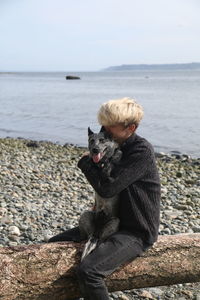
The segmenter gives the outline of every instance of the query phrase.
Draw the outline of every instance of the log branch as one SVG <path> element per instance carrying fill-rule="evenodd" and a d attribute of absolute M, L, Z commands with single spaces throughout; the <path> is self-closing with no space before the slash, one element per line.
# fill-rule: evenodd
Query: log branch
<path fill-rule="evenodd" d="M 83 244 L 68 242 L 57 243 L 0 248 L 0 300 L 67 300 L 80 297 L 80 293 L 76 279 L 75 269 L 80 260 Z M 169 236 L 161 236 L 151 249 L 130 263 L 111 274 L 106 280 L 109 291 L 148 287 L 200 281 L 200 233 L 194 234 L 184 234 Z"/>

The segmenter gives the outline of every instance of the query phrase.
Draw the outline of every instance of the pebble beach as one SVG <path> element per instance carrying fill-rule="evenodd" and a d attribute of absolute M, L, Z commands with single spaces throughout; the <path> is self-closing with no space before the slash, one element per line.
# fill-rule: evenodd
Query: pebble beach
<path fill-rule="evenodd" d="M 94 205 L 94 191 L 76 165 L 85 149 L 70 144 L 60 145 L 44 141 L 40 142 L 22 139 L 5 138 L 0 140 L 0 247 L 27 244 L 46 243 L 50 237 L 77 225 L 80 214 Z M 160 235 L 166 235 L 182 233 L 195 233 L 200 232 L 200 158 L 192 158 L 187 155 L 176 154 L 170 155 L 157 152 L 156 157 L 160 175 L 162 187 L 161 214 Z M 111 293 L 111 299 L 121 299 L 125 300 L 136 299 L 175 299 L 182 300 L 189 299 L 200 300 L 200 283 L 190 284 L 192 283 L 176 285 Z"/>

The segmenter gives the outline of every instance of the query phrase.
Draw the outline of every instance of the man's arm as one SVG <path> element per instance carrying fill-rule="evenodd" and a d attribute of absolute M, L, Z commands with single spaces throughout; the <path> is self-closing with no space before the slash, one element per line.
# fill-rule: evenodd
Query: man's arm
<path fill-rule="evenodd" d="M 117 168 L 117 176 L 114 177 L 111 183 L 108 179 L 108 181 L 101 181 L 101 170 L 96 167 L 91 160 L 89 156 L 82 157 L 78 163 L 78 166 L 82 171 L 85 175 L 87 179 L 97 193 L 102 197 L 108 198 L 113 196 L 119 193 L 126 188 L 132 183 L 142 178 L 146 172 L 149 168 L 153 161 L 153 155 L 151 150 L 144 146 L 136 150 L 127 157 L 122 159 L 122 161 Z"/>

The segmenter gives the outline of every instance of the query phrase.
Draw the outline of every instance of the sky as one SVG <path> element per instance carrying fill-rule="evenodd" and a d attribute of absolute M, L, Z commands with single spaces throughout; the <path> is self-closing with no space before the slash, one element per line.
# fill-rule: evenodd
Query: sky
<path fill-rule="evenodd" d="M 0 0 L 0 71 L 98 71 L 110 66 L 126 64 L 148 64 L 179 63 L 200 62 L 200 0 L 194 0 L 67 0 Z"/>

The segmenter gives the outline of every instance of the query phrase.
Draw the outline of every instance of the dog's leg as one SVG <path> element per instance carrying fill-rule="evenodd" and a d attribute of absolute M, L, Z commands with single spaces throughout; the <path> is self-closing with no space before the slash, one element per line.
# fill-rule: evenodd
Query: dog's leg
<path fill-rule="evenodd" d="M 93 236 L 95 229 L 95 218 L 96 212 L 94 211 L 85 211 L 81 216 L 79 220 L 79 228 L 81 235 L 81 237 L 83 237 L 88 240 L 85 245 L 83 249 L 83 252 L 81 258 L 81 262 L 85 256 L 86 256 L 96 247 L 98 239 L 94 238 Z"/>
<path fill-rule="evenodd" d="M 95 227 L 94 220 L 95 216 L 95 212 L 93 211 L 86 211 L 80 216 L 79 223 L 79 228 L 81 236 L 81 238 L 86 239 L 88 239 L 93 234 Z"/>
<path fill-rule="evenodd" d="M 85 257 L 95 249 L 98 242 L 98 239 L 97 239 L 93 237 L 91 237 L 86 243 L 83 250 L 81 258 L 81 262 L 84 258 Z"/>
<path fill-rule="evenodd" d="M 108 237 L 119 230 L 119 226 L 120 220 L 116 217 L 114 217 L 106 223 L 102 229 L 99 235 L 99 239 L 102 240 L 106 239 Z"/>

